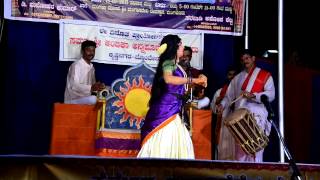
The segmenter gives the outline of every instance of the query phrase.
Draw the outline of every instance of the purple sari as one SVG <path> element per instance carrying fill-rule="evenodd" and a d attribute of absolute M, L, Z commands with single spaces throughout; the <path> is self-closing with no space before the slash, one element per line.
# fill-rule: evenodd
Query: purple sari
<path fill-rule="evenodd" d="M 166 84 L 165 89 L 162 91 L 166 91 L 165 92 L 159 100 L 151 105 L 145 119 L 144 124 L 141 129 L 141 142 L 143 142 L 146 136 L 150 133 L 154 133 L 152 131 L 167 120 L 174 115 L 179 113 L 181 109 L 182 105 L 182 98 L 180 98 L 184 95 L 185 91 L 184 84 L 180 85 Z M 178 67 L 172 73 L 173 76 L 184 77 L 182 70 Z"/>

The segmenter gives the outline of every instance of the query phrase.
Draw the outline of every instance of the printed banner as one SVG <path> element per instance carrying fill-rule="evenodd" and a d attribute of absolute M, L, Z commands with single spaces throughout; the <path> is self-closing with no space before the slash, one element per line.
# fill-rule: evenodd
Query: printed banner
<path fill-rule="evenodd" d="M 103 128 L 110 129 L 129 129 L 138 130 L 143 126 L 143 122 L 147 113 L 149 109 L 148 104 L 151 96 L 151 92 L 152 84 L 155 72 L 155 69 L 152 68 L 145 63 L 141 63 L 125 70 L 122 78 L 117 79 L 112 83 L 110 96 L 107 97 L 105 125 Z"/>
<path fill-rule="evenodd" d="M 227 161 L 213 161 L 203 160 L 199 161 L 195 160 L 155 158 L 112 158 L 91 156 L 49 156 L 7 155 L 3 155 L 0 162 L 0 177 L 5 180 L 10 179 L 43 179 L 47 180 L 56 179 L 96 180 L 154 180 L 163 179 L 167 180 L 186 179 L 235 180 L 280 180 L 299 179 L 292 176 L 292 170 L 287 163 L 246 163 Z M 300 178 L 306 180 L 320 180 L 320 166 L 309 164 L 296 164 L 301 174 Z"/>
<path fill-rule="evenodd" d="M 95 41 L 97 43 L 96 54 L 93 61 L 95 62 L 111 64 L 134 65 L 144 62 L 153 67 L 157 67 L 159 55 L 156 52 L 163 37 L 168 34 L 177 34 L 182 40 L 183 45 L 190 46 L 193 51 L 193 55 L 191 63 L 192 67 L 199 69 L 202 69 L 203 61 L 203 34 L 198 32 L 188 32 L 180 30 L 166 30 L 155 28 L 145 28 L 119 25 L 86 21 L 62 21 L 60 24 L 60 61 L 73 61 L 81 58 L 80 48 L 80 44 L 87 39 Z"/>
<path fill-rule="evenodd" d="M 87 20 L 118 24 L 145 27 L 174 29 L 193 30 L 199 30 L 208 33 L 234 35 L 241 36 L 243 30 L 244 0 L 155 0 L 87 0 L 83 1 L 73 0 L 39 0 L 35 1 L 27 0 L 5 0 L 5 17 L 9 19 L 56 22 L 60 19 Z"/>

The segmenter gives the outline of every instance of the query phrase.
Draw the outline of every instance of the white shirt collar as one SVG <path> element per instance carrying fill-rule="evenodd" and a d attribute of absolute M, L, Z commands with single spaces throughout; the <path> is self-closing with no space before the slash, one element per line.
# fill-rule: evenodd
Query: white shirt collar
<path fill-rule="evenodd" d="M 86 65 L 90 67 L 93 67 L 93 63 L 92 65 L 91 61 L 89 65 L 82 57 L 80 60 L 81 63 Z"/>

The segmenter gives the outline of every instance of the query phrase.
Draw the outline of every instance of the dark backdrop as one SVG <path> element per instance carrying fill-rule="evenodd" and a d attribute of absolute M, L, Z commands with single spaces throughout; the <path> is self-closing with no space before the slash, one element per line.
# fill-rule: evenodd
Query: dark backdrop
<path fill-rule="evenodd" d="M 63 102 L 65 82 L 68 69 L 71 62 L 59 62 L 59 25 L 57 24 L 5 20 L 3 36 L 1 43 L 0 61 L 1 65 L 1 81 L 2 85 L 1 92 L 2 99 L 0 127 L 0 154 L 48 154 L 51 130 L 51 116 L 53 103 L 58 102 Z M 220 35 L 212 35 L 206 34 L 204 40 L 204 73 L 208 76 L 209 82 L 207 90 L 207 94 L 211 100 L 214 92 L 224 83 L 226 71 L 228 66 L 239 60 L 239 51 L 243 46 L 243 38 Z M 99 64 L 95 63 L 97 79 L 109 85 L 116 79 L 122 77 L 123 72 L 128 66 L 119 65 Z M 270 143 L 266 150 L 265 157 L 265 161 L 278 161 L 278 141 L 273 130 Z M 271 63 L 261 61 L 260 65 L 274 73 L 272 74 L 277 80 L 277 68 Z M 277 103 L 274 101 L 275 110 Z M 319 82 L 317 78 L 314 82 Z M 314 87 L 319 89 L 318 85 Z"/>

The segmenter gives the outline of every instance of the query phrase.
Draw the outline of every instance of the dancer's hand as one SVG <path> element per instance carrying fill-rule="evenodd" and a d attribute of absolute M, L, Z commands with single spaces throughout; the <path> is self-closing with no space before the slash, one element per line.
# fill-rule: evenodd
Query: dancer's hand
<path fill-rule="evenodd" d="M 204 75 L 202 74 L 201 73 L 197 79 L 199 79 L 198 83 L 195 83 L 200 85 L 206 87 L 207 87 L 207 77 Z"/>

